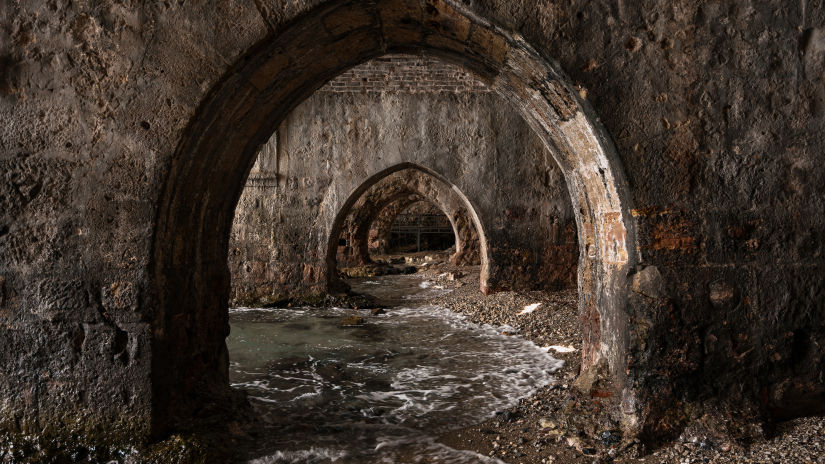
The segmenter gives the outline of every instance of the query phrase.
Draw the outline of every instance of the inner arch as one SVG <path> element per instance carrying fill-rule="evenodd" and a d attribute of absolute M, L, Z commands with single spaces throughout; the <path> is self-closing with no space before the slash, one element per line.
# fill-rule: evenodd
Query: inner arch
<path fill-rule="evenodd" d="M 406 211 L 410 206 L 422 201 L 430 202 L 426 199 L 409 196 L 388 204 L 377 216 L 368 230 L 367 254 L 387 254 L 391 249 L 390 245 L 393 227 L 399 215 Z M 476 265 L 480 264 L 479 237 L 468 214 L 463 210 L 457 217 L 451 217 L 441 209 L 440 212 L 445 215 L 451 226 L 455 251 L 450 257 L 449 261 L 453 266 Z"/>
<path fill-rule="evenodd" d="M 365 242 L 371 224 L 385 207 L 407 196 L 414 195 L 421 199 L 428 199 L 437 205 L 453 224 L 455 229 L 455 220 L 464 217 L 469 218 L 478 240 L 481 269 L 480 274 L 480 290 L 486 293 L 489 274 L 489 262 L 487 241 L 482 223 L 476 210 L 464 193 L 442 176 L 432 170 L 416 164 L 405 162 L 385 169 L 371 176 L 351 193 L 340 209 L 334 220 L 327 247 L 327 286 L 330 291 L 338 291 L 346 289 L 346 285 L 338 278 L 338 243 L 347 221 L 354 213 L 362 213 L 362 218 L 356 218 L 356 234 L 362 234 L 361 240 Z M 462 240 L 456 231 L 456 241 L 457 255 L 461 250 Z M 370 260 L 368 256 L 361 256 L 366 261 Z"/>

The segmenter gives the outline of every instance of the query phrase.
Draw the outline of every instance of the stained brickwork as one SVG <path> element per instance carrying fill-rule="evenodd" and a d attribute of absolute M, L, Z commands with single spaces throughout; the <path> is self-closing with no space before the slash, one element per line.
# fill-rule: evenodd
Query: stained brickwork
<path fill-rule="evenodd" d="M 386 55 L 355 67 L 337 77 L 324 86 L 320 91 L 338 93 L 389 93 L 398 92 L 423 94 L 428 93 L 453 93 L 476 92 L 486 93 L 492 90 L 469 72 L 459 67 L 431 57 L 416 55 Z"/>

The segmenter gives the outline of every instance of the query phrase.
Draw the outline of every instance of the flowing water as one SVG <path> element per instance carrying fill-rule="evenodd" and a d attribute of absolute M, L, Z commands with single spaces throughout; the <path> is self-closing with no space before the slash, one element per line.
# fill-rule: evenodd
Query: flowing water
<path fill-rule="evenodd" d="M 499 462 L 468 451 L 455 450 L 436 443 L 436 437 L 448 431 L 477 423 L 512 405 L 553 380 L 552 375 L 562 364 L 537 346 L 518 337 L 502 335 L 502 328 L 472 324 L 449 310 L 427 304 L 428 298 L 445 291 L 415 275 L 375 278 L 357 283 L 353 288 L 395 303 L 381 316 L 369 316 L 369 312 L 344 309 L 269 309 L 237 308 L 230 311 L 231 334 L 228 340 L 231 361 L 230 374 L 234 387 L 246 389 L 255 410 L 268 425 L 267 439 L 263 440 L 254 463 L 389 463 L 406 462 L 470 463 Z M 368 323 L 358 327 L 341 327 L 342 318 L 357 314 L 365 317 Z"/>

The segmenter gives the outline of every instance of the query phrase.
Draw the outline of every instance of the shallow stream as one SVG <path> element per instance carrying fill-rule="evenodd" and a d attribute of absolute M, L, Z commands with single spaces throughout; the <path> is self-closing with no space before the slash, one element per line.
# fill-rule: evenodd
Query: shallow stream
<path fill-rule="evenodd" d="M 512 405 L 553 380 L 552 374 L 562 365 L 539 347 L 518 337 L 502 335 L 503 328 L 472 324 L 451 311 L 426 303 L 431 297 L 446 291 L 417 275 L 379 277 L 353 283 L 354 290 L 372 294 L 395 305 L 379 316 L 370 316 L 368 311 L 333 308 L 270 309 L 238 308 L 230 310 L 231 334 L 227 341 L 231 358 L 230 375 L 233 386 L 247 390 L 254 408 L 271 430 L 252 463 L 396 463 L 400 462 L 441 463 L 501 462 L 466 451 L 455 450 L 435 442 L 438 436 L 448 431 L 477 423 Z M 341 320 L 354 314 L 366 318 L 366 325 L 342 328 Z"/>

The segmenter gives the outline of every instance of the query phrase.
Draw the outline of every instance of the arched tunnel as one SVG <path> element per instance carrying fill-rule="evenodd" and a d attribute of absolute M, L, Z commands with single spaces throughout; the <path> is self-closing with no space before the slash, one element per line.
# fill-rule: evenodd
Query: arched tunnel
<path fill-rule="evenodd" d="M 426 250 L 457 250 L 449 256 L 453 263 L 473 263 L 473 257 L 478 265 L 478 235 L 472 225 L 462 227 L 456 225 L 456 221 L 466 221 L 466 215 L 448 216 L 434 204 L 422 197 L 410 195 L 389 204 L 377 214 L 367 233 L 366 247 L 370 255 L 385 255 L 393 251 L 412 250 L 419 252 Z"/>
<path fill-rule="evenodd" d="M 600 4 L 565 2 L 417 0 L 219 1 L 212 2 L 3 4 L 0 8 L 0 394 L 0 459 L 4 462 L 367 462 L 668 462 L 699 461 L 820 462 L 822 446 L 808 436 L 825 429 L 824 281 L 825 183 L 822 74 L 825 69 L 825 9 L 805 2 Z"/>
<path fill-rule="evenodd" d="M 417 165 L 400 170 L 395 167 L 386 170 L 386 177 L 378 179 L 373 178 L 374 184 L 358 198 L 349 210 L 344 207 L 338 214 L 347 216 L 339 230 L 334 225 L 330 236 L 331 240 L 339 239 L 339 245 L 336 261 L 347 260 L 350 264 L 363 265 L 371 262 L 370 253 L 373 248 L 389 251 L 393 225 L 408 208 L 418 203 L 428 204 L 433 214 L 445 217 L 452 229 L 455 251 L 450 258 L 453 262 L 470 262 L 479 259 L 479 232 L 473 223 L 472 206 L 462 201 L 462 196 L 454 191 L 454 187 Z M 345 250 L 340 249 L 340 240 L 344 240 Z M 335 249 L 331 242 L 327 249 Z M 328 271 L 334 275 L 335 269 Z"/>

